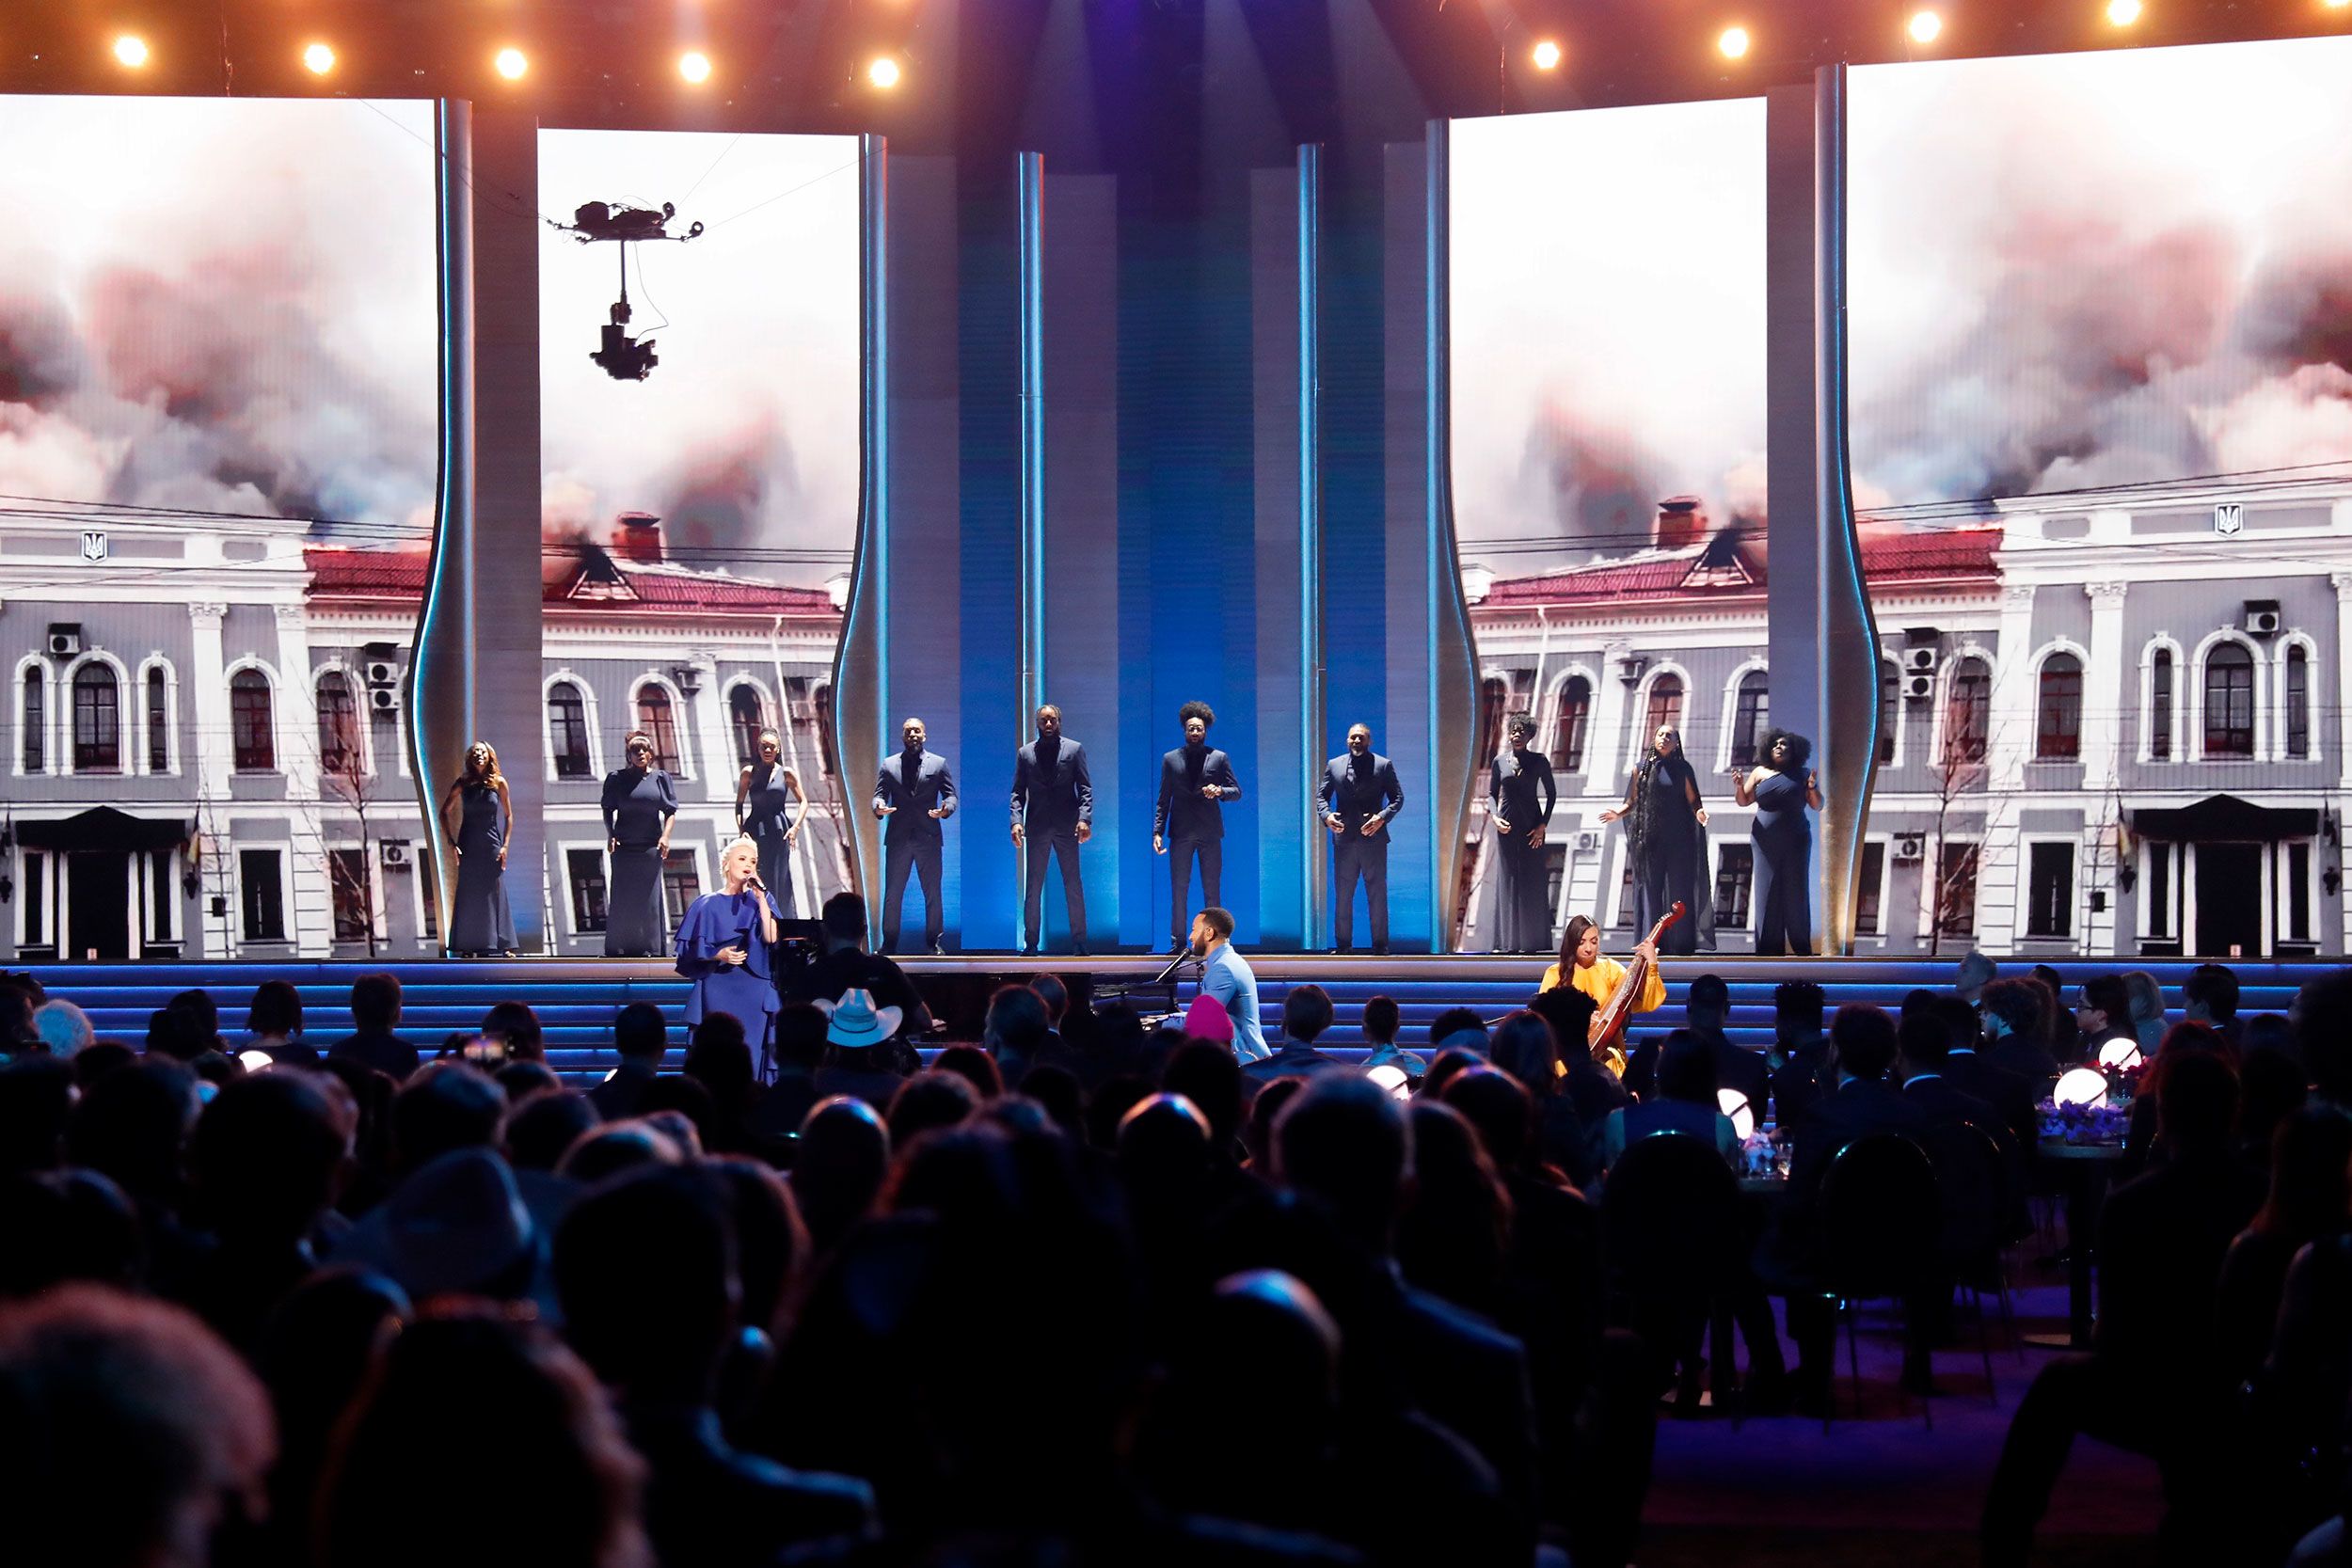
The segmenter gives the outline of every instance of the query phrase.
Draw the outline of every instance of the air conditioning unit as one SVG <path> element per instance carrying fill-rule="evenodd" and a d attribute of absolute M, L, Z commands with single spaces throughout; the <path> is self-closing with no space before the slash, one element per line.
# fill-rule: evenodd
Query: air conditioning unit
<path fill-rule="evenodd" d="M 399 840 L 386 840 L 381 845 L 381 863 L 387 869 L 406 870 L 410 863 L 408 843 Z"/>
<path fill-rule="evenodd" d="M 1898 837 L 1893 842 L 1894 860 L 1899 863 L 1915 863 L 1924 860 L 1925 847 L 1924 835 L 1910 834 Z"/>
<path fill-rule="evenodd" d="M 1937 668 L 1939 657 L 1937 651 L 1933 646 L 1915 646 L 1905 649 L 1903 666 L 1907 673 L 1932 674 Z"/>
<path fill-rule="evenodd" d="M 381 714 L 397 714 L 400 710 L 399 692 L 392 687 L 373 687 L 368 693 L 370 712 Z"/>
<path fill-rule="evenodd" d="M 1931 674 L 1912 674 L 1905 677 L 1902 684 L 1902 693 L 1906 699 L 1915 702 L 1931 700 L 1934 691 L 1935 681 Z"/>
<path fill-rule="evenodd" d="M 1575 836 L 1575 849 L 1580 852 L 1590 852 L 1597 850 L 1600 846 L 1601 836 L 1599 832 L 1593 831 L 1581 831 Z"/>
<path fill-rule="evenodd" d="M 1645 657 L 1635 656 L 1622 658 L 1617 665 L 1618 678 L 1627 685 L 1638 684 L 1648 669 L 1648 661 Z"/>
<path fill-rule="evenodd" d="M 2246 602 L 2242 627 L 2249 633 L 2257 636 L 2274 636 L 2281 629 L 2282 620 L 2278 601 L 2250 600 Z"/>
<path fill-rule="evenodd" d="M 399 684 L 400 671 L 398 664 L 389 660 L 371 660 L 366 663 L 364 671 L 366 684 L 372 687 L 391 687 Z"/>
<path fill-rule="evenodd" d="M 79 623 L 70 624 L 50 624 L 47 636 L 48 653 L 54 657 L 70 657 L 83 652 L 82 626 Z"/>

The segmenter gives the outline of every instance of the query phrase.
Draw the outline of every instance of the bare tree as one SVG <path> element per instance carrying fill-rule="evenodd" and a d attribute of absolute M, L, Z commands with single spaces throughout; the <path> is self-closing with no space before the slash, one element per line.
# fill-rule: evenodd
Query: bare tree
<path fill-rule="evenodd" d="M 1989 736 L 1977 733 L 1984 724 L 1970 704 L 1955 704 L 1947 712 L 1947 726 L 1935 763 L 1936 816 L 1926 873 L 1932 880 L 1929 930 L 1930 957 L 1939 956 L 1941 940 L 1947 933 L 1947 919 L 1959 907 L 1963 893 L 1973 906 L 1975 889 L 1980 868 L 1981 840 L 1957 857 L 1947 855 L 1947 825 L 1953 806 L 1963 796 L 1982 793 L 1988 779 Z"/>
<path fill-rule="evenodd" d="M 370 772 L 356 732 L 340 726 L 331 740 L 322 736 L 318 760 L 322 804 L 330 802 L 349 813 L 357 828 L 358 841 L 356 871 L 337 848 L 326 847 L 322 823 L 322 847 L 331 888 L 350 899 L 360 914 L 371 958 L 379 956 L 376 901 L 369 870 L 373 861 L 373 842 L 370 819 L 370 811 L 383 802 L 378 778 Z"/>

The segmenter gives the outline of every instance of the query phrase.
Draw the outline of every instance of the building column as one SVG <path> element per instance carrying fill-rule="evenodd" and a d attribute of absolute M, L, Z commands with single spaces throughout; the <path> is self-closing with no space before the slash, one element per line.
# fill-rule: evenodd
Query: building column
<path fill-rule="evenodd" d="M 223 631 L 227 605 L 220 602 L 198 602 L 187 605 L 192 635 L 191 704 L 180 742 L 189 776 L 195 781 L 199 837 L 197 867 L 202 879 L 194 921 L 193 955 L 209 958 L 234 956 L 233 926 L 226 927 L 210 917 L 210 895 L 229 898 L 233 908 L 236 892 L 226 819 L 215 816 L 214 806 L 227 802 L 231 767 L 230 713 L 227 700 Z M 225 879 L 212 874 L 222 866 L 232 868 Z"/>
<path fill-rule="evenodd" d="M 720 679 L 714 654 L 693 655 L 687 667 L 695 676 L 692 692 L 685 694 L 706 799 L 714 802 L 733 800 L 739 770 L 729 738 L 729 729 L 721 703 Z"/>
<path fill-rule="evenodd" d="M 2014 791 L 2022 786 L 2024 767 L 2031 750 L 2036 712 L 2030 668 L 2035 588 L 2030 585 L 2010 584 L 2000 590 L 2000 617 L 1987 743 L 1990 789 Z"/>
<path fill-rule="evenodd" d="M 1623 679 L 1619 672 L 1633 651 L 1629 641 L 1613 641 L 1604 646 L 1595 698 L 1594 713 L 1587 742 L 1591 781 L 1603 786 L 1597 791 L 1588 785 L 1587 798 L 1600 798 L 1604 809 L 1623 797 L 1625 771 L 1633 750 L 1639 745 L 1624 735 L 1632 684 Z"/>
<path fill-rule="evenodd" d="M 2091 604 L 2091 621 L 2080 721 L 2080 740 L 2085 791 L 2113 791 L 2119 780 L 2126 673 L 2122 634 L 2122 610 L 2127 591 L 2125 582 L 2112 581 L 2086 583 L 2084 590 Z"/>
<path fill-rule="evenodd" d="M 2319 736 L 2323 748 L 2332 742 L 2340 764 L 2340 788 L 2352 789 L 2352 731 L 2344 723 L 2345 704 L 2352 703 L 2352 572 L 2333 572 L 2328 578 L 2336 595 L 2336 690 L 2324 698 L 2320 705 L 2324 713 L 2335 715 L 2335 735 Z M 2346 908 L 2352 911 L 2352 898 L 2346 899 Z"/>

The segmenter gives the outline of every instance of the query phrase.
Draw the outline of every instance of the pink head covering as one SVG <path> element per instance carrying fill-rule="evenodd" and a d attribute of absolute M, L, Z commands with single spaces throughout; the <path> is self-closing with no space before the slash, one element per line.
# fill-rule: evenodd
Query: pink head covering
<path fill-rule="evenodd" d="M 1232 1018 L 1214 997 L 1201 995 L 1196 997 L 1184 1016 L 1184 1030 L 1186 1036 L 1231 1045 L 1234 1037 Z"/>

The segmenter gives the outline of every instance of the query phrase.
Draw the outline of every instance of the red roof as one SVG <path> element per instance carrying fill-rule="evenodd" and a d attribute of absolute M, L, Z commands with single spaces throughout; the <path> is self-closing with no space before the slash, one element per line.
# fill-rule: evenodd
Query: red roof
<path fill-rule="evenodd" d="M 1542 576 L 1495 580 L 1483 603 L 1491 607 L 1600 601 L 1642 601 L 1751 595 L 1764 592 L 1763 573 L 1758 569 L 1752 583 L 1734 580 L 1689 581 L 1705 546 L 1639 556 Z M 1865 525 L 1860 531 L 1864 577 L 1871 584 L 1994 577 L 1994 557 L 2003 538 L 1999 528 L 1909 531 L 1887 525 Z"/>
<path fill-rule="evenodd" d="M 543 603 L 548 610 L 589 611 L 622 603 L 660 613 L 685 612 L 802 616 L 838 614 L 825 590 L 785 585 L 675 566 L 613 563 L 620 582 L 612 590 L 576 594 L 572 590 L 581 575 L 581 562 L 566 553 L 548 551 L 542 562 Z M 422 549 L 365 549 L 328 546 L 306 546 L 305 559 L 312 578 L 308 592 L 310 599 L 377 600 L 414 604 L 424 591 L 430 555 Z"/>

